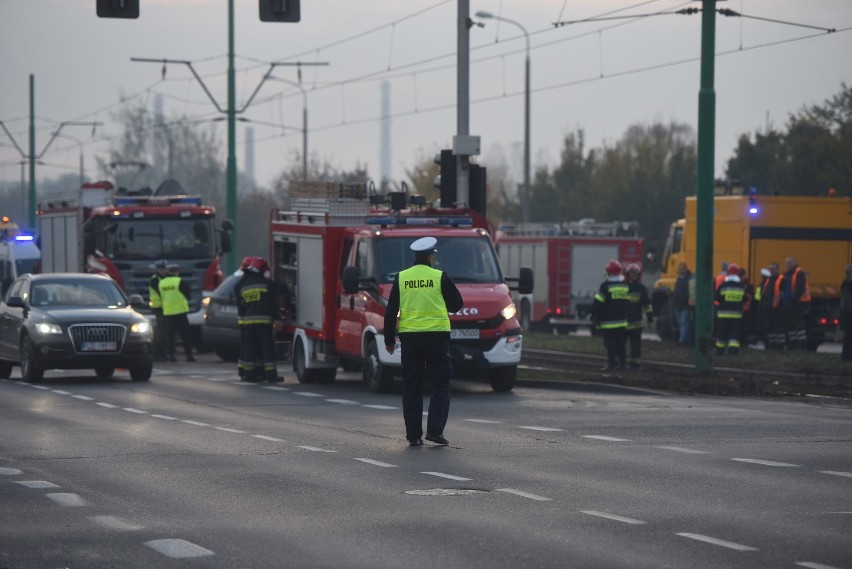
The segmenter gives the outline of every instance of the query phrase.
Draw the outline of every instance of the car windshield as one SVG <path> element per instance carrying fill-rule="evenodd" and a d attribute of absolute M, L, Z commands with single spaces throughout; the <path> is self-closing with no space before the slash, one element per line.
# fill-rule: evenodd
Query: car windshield
<path fill-rule="evenodd" d="M 62 281 L 41 281 L 32 283 L 29 301 L 31 306 L 39 307 L 54 306 L 94 307 L 117 308 L 126 306 L 127 302 L 114 282 L 107 280 L 82 280 L 78 281 L 64 280 Z"/>
<path fill-rule="evenodd" d="M 445 272 L 457 283 L 483 283 L 492 284 L 504 282 L 493 247 L 486 237 L 439 237 L 436 247 L 438 252 L 434 267 Z M 411 266 L 414 257 L 410 249 L 413 238 L 386 238 L 378 241 L 378 269 L 384 283 L 392 282 L 399 272 Z"/>
<path fill-rule="evenodd" d="M 152 260 L 167 258 L 171 260 L 188 259 L 205 259 L 214 257 L 212 219 L 204 219 L 116 219 L 106 231 L 105 251 L 108 257 L 119 260 Z"/>

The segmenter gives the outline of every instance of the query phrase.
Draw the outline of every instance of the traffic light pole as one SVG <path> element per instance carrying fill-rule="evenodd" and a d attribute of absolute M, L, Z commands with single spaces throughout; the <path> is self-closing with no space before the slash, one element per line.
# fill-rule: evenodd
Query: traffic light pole
<path fill-rule="evenodd" d="M 469 90 L 469 61 L 470 57 L 469 38 L 469 19 L 470 0 L 458 0 L 457 45 L 457 135 L 459 139 L 469 136 L 469 107 L 470 103 Z M 469 205 L 470 201 L 469 184 L 469 172 L 470 158 L 468 154 L 456 153 L 455 144 L 453 149 L 456 156 L 456 200 Z"/>
<path fill-rule="evenodd" d="M 236 144 L 235 74 L 234 63 L 234 0 L 228 0 L 228 41 L 229 45 L 228 52 L 228 90 L 227 129 L 228 135 L 226 204 L 227 214 L 233 223 L 233 228 L 231 232 L 231 241 L 233 254 L 227 255 L 227 272 L 232 273 L 236 270 L 237 264 L 236 258 L 237 254 L 238 232 L 236 191 L 237 185 L 237 168 L 235 152 Z"/>

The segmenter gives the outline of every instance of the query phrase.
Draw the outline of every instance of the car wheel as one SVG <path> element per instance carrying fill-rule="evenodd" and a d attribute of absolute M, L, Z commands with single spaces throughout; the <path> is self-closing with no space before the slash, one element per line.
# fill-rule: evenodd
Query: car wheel
<path fill-rule="evenodd" d="M 12 363 L 5 361 L 0 360 L 0 379 L 8 379 L 11 375 L 12 367 Z"/>
<path fill-rule="evenodd" d="M 511 390 L 515 386 L 517 375 L 517 366 L 507 366 L 494 368 L 488 372 L 490 385 L 495 392 L 506 392 Z"/>
<path fill-rule="evenodd" d="M 35 350 L 33 345 L 28 336 L 24 336 L 21 340 L 20 349 L 20 360 L 21 374 L 24 381 L 31 382 L 38 382 L 42 380 L 43 376 L 43 370 L 39 368 L 35 359 Z"/>
<path fill-rule="evenodd" d="M 130 366 L 129 371 L 132 381 L 139 382 L 148 381 L 152 375 L 153 365 L 153 361 L 149 361 L 136 364 Z"/>
<path fill-rule="evenodd" d="M 104 379 L 113 376 L 115 369 L 114 367 L 103 366 L 95 367 L 95 372 L 98 378 Z"/>
<path fill-rule="evenodd" d="M 377 343 L 373 337 L 368 341 L 367 350 L 367 356 L 363 368 L 363 376 L 370 391 L 376 393 L 387 393 L 391 391 L 393 383 L 394 374 L 394 370 L 382 364 L 379 358 Z"/>

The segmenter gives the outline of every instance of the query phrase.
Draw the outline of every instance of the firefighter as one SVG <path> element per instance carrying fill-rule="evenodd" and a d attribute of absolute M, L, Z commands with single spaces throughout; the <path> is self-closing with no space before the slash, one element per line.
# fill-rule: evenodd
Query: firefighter
<path fill-rule="evenodd" d="M 643 315 L 647 320 L 649 325 L 653 323 L 653 312 L 647 289 L 641 281 L 641 268 L 637 263 L 632 263 L 627 266 L 627 280 L 629 289 L 627 311 L 627 324 L 625 334 L 625 343 L 629 343 L 630 349 L 630 367 L 638 370 L 641 354 L 641 337 L 643 329 Z"/>
<path fill-rule="evenodd" d="M 622 265 L 617 260 L 613 259 L 607 263 L 605 271 L 606 277 L 594 299 L 591 311 L 591 315 L 593 322 L 602 333 L 608 361 L 601 371 L 607 371 L 625 367 L 625 332 L 627 325 L 627 309 L 629 294 L 629 287 L 622 274 Z"/>
<path fill-rule="evenodd" d="M 238 366 L 242 369 L 242 381 L 259 381 L 263 379 L 269 382 L 281 382 L 284 378 L 278 375 L 275 352 L 273 328 L 276 320 L 280 319 L 280 298 L 284 293 L 283 286 L 266 276 L 269 266 L 266 260 L 260 257 L 252 257 L 246 265 L 243 277 L 236 285 L 234 289 L 240 312 L 240 324 L 242 328 L 240 354 Z"/>
<path fill-rule="evenodd" d="M 398 319 L 403 385 L 403 413 L 407 439 L 410 446 L 421 446 L 423 405 L 422 384 L 424 372 L 428 373 L 433 382 L 433 392 L 430 399 L 425 440 L 441 445 L 449 444 L 443 434 L 447 421 L 450 401 L 449 384 L 453 371 L 449 352 L 450 322 L 448 313 L 462 310 L 463 299 L 455 284 L 445 272 L 433 268 L 437 254 L 435 237 L 423 237 L 413 242 L 409 248 L 414 252 L 414 265 L 400 272 L 394 280 L 384 318 L 384 339 L 386 352 L 394 354 Z"/>
<path fill-rule="evenodd" d="M 238 312 L 238 329 L 240 333 L 240 353 L 242 353 L 244 342 L 245 344 L 245 332 L 243 324 L 244 312 L 244 308 L 242 304 L 238 302 L 237 308 Z M 242 261 L 238 270 L 235 274 L 245 275 L 246 272 L 254 257 L 250 256 L 246 256 Z M 246 366 L 242 359 L 238 359 L 238 374 L 241 380 L 244 380 Z"/>
<path fill-rule="evenodd" d="M 155 359 L 162 360 L 166 359 L 166 353 L 164 349 L 164 343 L 166 332 L 162 306 L 162 300 L 159 291 L 159 281 L 167 276 L 167 261 L 164 259 L 156 262 L 154 265 L 156 272 L 150 277 L 148 285 L 149 299 L 149 305 L 155 316 L 155 321 L 153 345 L 153 356 Z"/>
<path fill-rule="evenodd" d="M 748 347 L 755 328 L 756 313 L 755 292 L 755 285 L 749 281 L 746 270 L 741 267 L 739 273 L 740 280 L 744 289 L 743 314 L 739 335 L 741 347 Z"/>
<path fill-rule="evenodd" d="M 784 276 L 781 298 L 781 302 L 785 318 L 787 342 L 787 349 L 791 351 L 807 347 L 807 339 L 806 322 L 810 309 L 811 298 L 806 274 L 797 264 L 795 258 L 789 257 L 784 261 L 788 269 Z"/>
<path fill-rule="evenodd" d="M 188 363 L 196 361 L 192 354 L 192 349 L 189 324 L 187 315 L 189 311 L 189 303 L 191 292 L 189 286 L 179 275 L 179 265 L 174 263 L 167 266 L 168 274 L 159 280 L 158 288 L 162 303 L 162 309 L 165 322 L 166 335 L 164 349 L 168 360 L 174 362 L 178 361 L 175 354 L 175 335 L 180 334 Z"/>
<path fill-rule="evenodd" d="M 729 354 L 734 355 L 738 354 L 740 346 L 739 336 L 741 323 L 743 315 L 743 306 L 745 298 L 745 291 L 739 275 L 740 267 L 732 262 L 727 269 L 728 274 L 718 287 L 715 296 L 715 300 L 717 304 L 717 318 L 716 351 L 717 355 Z"/>

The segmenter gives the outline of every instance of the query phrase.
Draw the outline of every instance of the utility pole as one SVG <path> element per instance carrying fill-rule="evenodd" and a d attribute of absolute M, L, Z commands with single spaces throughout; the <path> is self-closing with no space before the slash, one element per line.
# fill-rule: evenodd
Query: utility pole
<path fill-rule="evenodd" d="M 456 158 L 456 200 L 470 206 L 470 156 L 479 154 L 480 141 L 478 136 L 469 136 L 469 110 L 470 106 L 469 81 L 470 58 L 469 31 L 473 21 L 469 18 L 470 0 L 458 0 L 457 41 L 457 134 L 453 138 L 452 151 Z"/>
<path fill-rule="evenodd" d="M 35 214 L 36 198 L 35 168 L 36 164 L 35 143 L 35 123 L 34 100 L 34 74 L 29 74 L 30 109 L 29 122 L 29 169 L 28 218 L 28 227 L 33 230 L 36 226 Z"/>
<path fill-rule="evenodd" d="M 227 214 L 234 224 L 231 234 L 233 254 L 227 256 L 227 267 L 228 273 L 233 273 L 237 266 L 236 255 L 238 240 L 237 205 L 236 199 L 237 167 L 235 151 L 236 147 L 236 131 L 235 122 L 236 116 L 235 97 L 234 40 L 234 0 L 228 0 L 228 96 L 227 119 L 228 146 L 227 155 L 227 179 L 226 200 Z"/>

